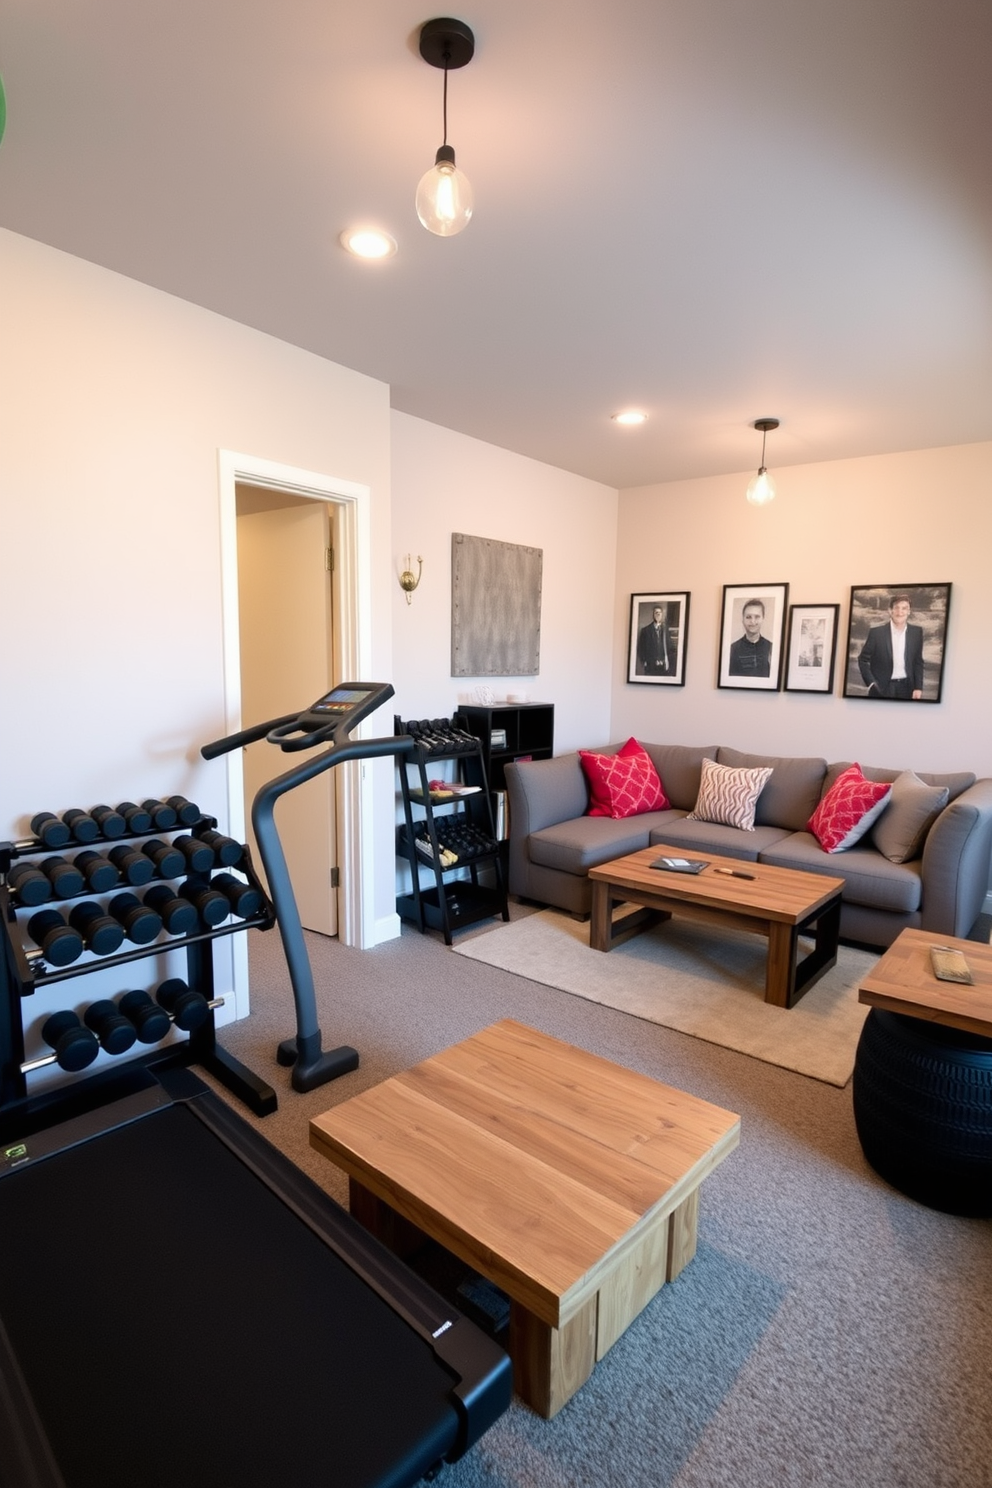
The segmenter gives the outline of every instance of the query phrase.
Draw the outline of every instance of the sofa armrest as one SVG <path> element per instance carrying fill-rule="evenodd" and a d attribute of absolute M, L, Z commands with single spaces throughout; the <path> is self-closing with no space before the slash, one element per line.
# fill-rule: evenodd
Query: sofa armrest
<path fill-rule="evenodd" d="M 982 909 L 989 888 L 992 863 L 992 778 L 978 781 L 950 802 L 932 826 L 926 840 L 922 862 L 923 882 L 922 929 L 940 934 L 966 937 Z"/>
<path fill-rule="evenodd" d="M 578 754 L 574 752 L 543 761 L 517 761 L 506 764 L 505 775 L 509 813 L 509 841 L 508 874 L 510 891 L 523 897 L 531 897 L 530 868 L 527 841 L 530 834 L 546 827 L 584 815 L 588 806 L 588 791 Z"/>

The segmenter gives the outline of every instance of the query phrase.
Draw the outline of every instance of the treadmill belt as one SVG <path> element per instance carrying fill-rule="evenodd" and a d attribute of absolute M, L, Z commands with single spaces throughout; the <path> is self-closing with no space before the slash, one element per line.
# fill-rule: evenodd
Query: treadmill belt
<path fill-rule="evenodd" d="M 311 1488 L 368 1488 L 412 1482 L 450 1450 L 457 1425 L 451 1398 L 453 1380 L 426 1341 L 341 1259 L 185 1105 L 174 1105 L 6 1176 L 0 1184 L 0 1313 L 68 1488 Z"/>

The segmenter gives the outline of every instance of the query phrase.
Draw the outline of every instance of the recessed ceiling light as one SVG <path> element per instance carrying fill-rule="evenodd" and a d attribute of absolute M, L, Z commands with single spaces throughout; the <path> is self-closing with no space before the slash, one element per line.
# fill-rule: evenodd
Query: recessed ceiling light
<path fill-rule="evenodd" d="M 346 230 L 340 234 L 339 240 L 344 248 L 350 253 L 361 258 L 374 260 L 386 258 L 395 254 L 397 250 L 396 241 L 389 235 L 377 229 L 361 228 Z"/>
<path fill-rule="evenodd" d="M 646 421 L 647 417 L 646 413 L 635 410 L 627 410 L 611 416 L 613 421 L 623 425 L 637 425 Z"/>

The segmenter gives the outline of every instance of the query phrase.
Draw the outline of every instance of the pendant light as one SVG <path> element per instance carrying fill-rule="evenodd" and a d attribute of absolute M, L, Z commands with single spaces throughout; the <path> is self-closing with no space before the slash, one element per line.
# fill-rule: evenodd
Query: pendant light
<path fill-rule="evenodd" d="M 775 484 L 769 475 L 765 463 L 765 442 L 768 431 L 778 428 L 780 423 L 779 419 L 770 417 L 755 420 L 752 426 L 762 432 L 762 446 L 761 463 L 757 473 L 749 483 L 746 494 L 748 502 L 760 506 L 768 504 L 775 498 L 776 492 Z"/>
<path fill-rule="evenodd" d="M 471 186 L 464 174 L 456 168 L 454 149 L 447 142 L 447 96 L 448 70 L 464 67 L 474 55 L 474 34 L 466 24 L 455 19 L 439 18 L 427 22 L 421 29 L 419 47 L 422 58 L 431 65 L 444 70 L 443 103 L 443 141 L 436 154 L 435 164 L 420 180 L 416 195 L 416 210 L 422 224 L 428 231 L 441 236 L 452 236 L 462 231 L 471 219 L 474 204 Z"/>

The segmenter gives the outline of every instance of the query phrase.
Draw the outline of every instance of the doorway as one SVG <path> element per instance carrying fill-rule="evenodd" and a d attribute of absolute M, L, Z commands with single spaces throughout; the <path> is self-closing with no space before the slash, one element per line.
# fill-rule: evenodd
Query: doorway
<path fill-rule="evenodd" d="M 329 690 L 337 680 L 333 639 L 333 561 L 332 508 L 325 502 L 239 482 L 236 486 L 238 597 L 242 716 L 247 723 L 296 712 Z M 277 824 L 303 927 L 328 936 L 337 935 L 337 841 L 334 772 L 327 772 L 281 798 L 277 808 Z M 243 750 L 245 832 L 260 873 L 265 878 L 251 824 L 251 804 L 259 788 L 276 774 L 283 763 L 263 739 Z"/>
<path fill-rule="evenodd" d="M 242 707 L 241 650 L 239 607 L 237 488 L 243 486 L 288 498 L 292 506 L 301 502 L 323 511 L 334 535 L 335 563 L 331 601 L 332 672 L 340 680 L 372 675 L 371 491 L 367 486 L 249 455 L 223 450 L 218 452 L 219 470 L 224 658 L 225 732 L 233 733 L 253 722 Z M 373 775 L 366 764 L 354 761 L 333 770 L 337 862 L 339 866 L 337 934 L 344 945 L 367 948 L 396 933 L 390 922 L 380 927 L 375 914 L 375 886 L 372 847 L 367 839 L 373 824 Z M 246 840 L 243 750 L 226 754 L 228 830 L 240 840 Z M 233 974 L 240 1016 L 248 1009 L 246 937 L 232 937 Z M 285 712 L 305 707 L 319 692 L 319 688 L 302 699 L 293 699 Z M 285 757 L 265 745 L 276 759 L 274 774 Z"/>

